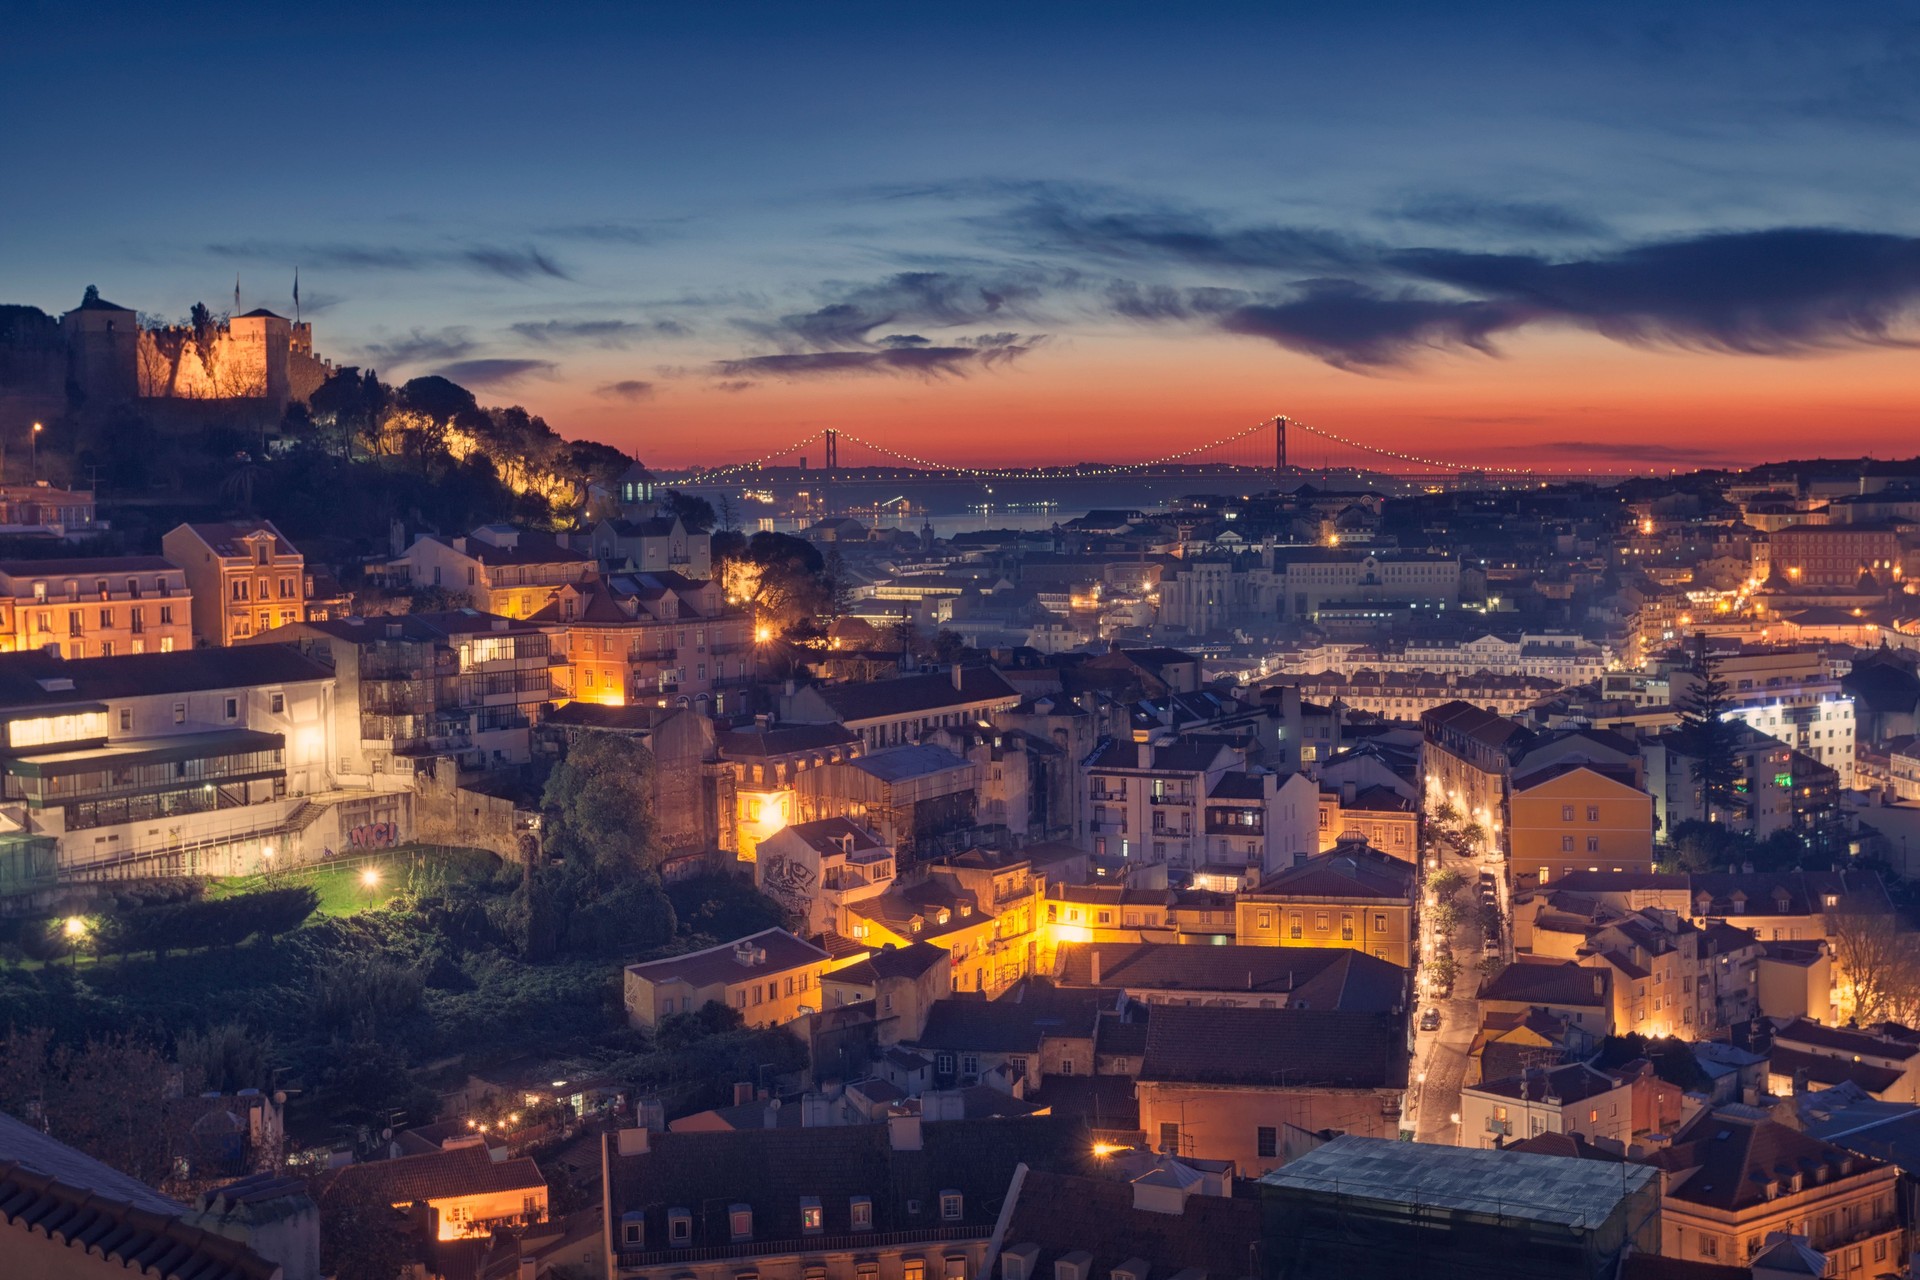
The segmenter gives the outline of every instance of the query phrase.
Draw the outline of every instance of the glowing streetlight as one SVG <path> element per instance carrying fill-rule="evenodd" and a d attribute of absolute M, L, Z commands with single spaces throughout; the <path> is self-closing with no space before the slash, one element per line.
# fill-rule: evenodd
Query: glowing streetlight
<path fill-rule="evenodd" d="M 380 882 L 380 873 L 376 868 L 368 867 L 360 874 L 360 881 L 363 887 L 367 890 L 369 907 L 372 905 L 374 894 Z"/>
<path fill-rule="evenodd" d="M 69 916 L 62 922 L 61 933 L 68 942 L 70 953 L 70 962 L 77 969 L 77 950 L 87 933 L 88 929 L 86 921 L 80 916 Z"/>
<path fill-rule="evenodd" d="M 35 421 L 32 425 L 30 435 L 30 467 L 32 479 L 37 481 L 37 441 L 44 428 L 43 422 Z"/>
<path fill-rule="evenodd" d="M 773 638 L 773 632 L 770 626 L 762 624 L 755 628 L 755 642 L 765 644 Z"/>

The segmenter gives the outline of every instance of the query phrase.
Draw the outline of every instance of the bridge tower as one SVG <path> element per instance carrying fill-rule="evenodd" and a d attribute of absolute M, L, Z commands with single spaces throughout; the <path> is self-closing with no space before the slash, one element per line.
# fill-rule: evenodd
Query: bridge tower
<path fill-rule="evenodd" d="M 1289 419 L 1282 415 L 1273 418 L 1275 458 L 1274 468 L 1276 485 L 1284 481 L 1288 468 L 1287 443 L 1287 432 Z"/>
<path fill-rule="evenodd" d="M 833 428 L 826 428 L 823 433 L 825 450 L 823 493 L 824 515 L 829 516 L 836 514 L 834 505 L 833 484 L 839 460 L 838 453 L 838 431 Z"/>

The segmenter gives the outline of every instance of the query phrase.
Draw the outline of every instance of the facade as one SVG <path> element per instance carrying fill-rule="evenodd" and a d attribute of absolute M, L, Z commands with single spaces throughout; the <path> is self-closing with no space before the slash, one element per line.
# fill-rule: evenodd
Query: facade
<path fill-rule="evenodd" d="M 29 484 L 0 484 L 0 534 L 16 536 L 23 535 L 77 540 L 97 532 L 95 492 L 55 488 L 42 480 Z"/>
<path fill-rule="evenodd" d="M 322 1210 L 329 1196 L 353 1191 L 377 1196 L 399 1210 L 422 1204 L 431 1212 L 435 1239 L 442 1241 L 490 1238 L 496 1229 L 527 1227 L 546 1220 L 549 1204 L 548 1187 L 534 1160 L 527 1157 L 495 1159 L 482 1142 L 471 1145 L 347 1166 L 334 1174 L 334 1182 L 322 1196 Z"/>
<path fill-rule="evenodd" d="M 1363 841 L 1347 840 L 1331 852 L 1315 855 L 1267 879 L 1236 900 L 1236 941 L 1242 945 L 1321 948 L 1351 948 L 1402 967 L 1412 967 L 1418 931 L 1415 865 L 1367 847 Z"/>
<path fill-rule="evenodd" d="M 1541 884 L 1553 883 L 1576 869 L 1651 873 L 1653 860 L 1653 797 L 1632 784 L 1632 771 L 1614 766 L 1565 762 L 1513 777 L 1510 802 L 1509 851 L 1514 875 L 1534 875 Z"/>
<path fill-rule="evenodd" d="M 992 720 L 997 713 L 1014 709 L 1021 700 L 1017 691 L 992 667 L 966 667 L 956 664 L 945 673 L 922 673 L 878 681 L 809 686 L 792 691 L 783 699 L 779 717 L 783 722 L 811 724 L 839 723 L 859 734 L 867 750 L 914 743 L 934 729 Z"/>
<path fill-rule="evenodd" d="M 579 701 L 615 705 L 644 702 L 710 707 L 730 690 L 740 696 L 754 673 L 754 624 L 750 615 L 726 607 L 719 583 L 665 571 L 623 573 L 558 585 L 527 620 L 553 629 L 560 638 L 556 651 L 565 661 L 557 673 L 564 696 Z"/>
<path fill-rule="evenodd" d="M 1398 1013 L 1407 1009 L 1410 972 L 1358 950 L 1341 948 L 1288 948 L 1236 944 L 1194 945 L 1174 943 L 1096 943 L 1063 940 L 1056 948 L 1053 977 L 1061 988 L 1092 988 L 1123 991 L 1129 1001 L 1148 1004 L 1260 1009 L 1289 1008 L 1367 1013 Z"/>
<path fill-rule="evenodd" d="M 1866 577 L 1876 590 L 1893 585 L 1903 567 L 1903 554 L 1897 529 L 1890 525 L 1859 524 L 1821 525 L 1804 524 L 1778 529 L 1771 534 L 1772 570 L 1797 589 L 1854 590 Z"/>
<path fill-rule="evenodd" d="M 1440 553 L 1326 549 L 1295 555 L 1278 571 L 1282 616 L 1295 621 L 1313 621 L 1328 606 L 1370 603 L 1411 605 L 1439 610 L 1456 605 L 1460 597 L 1461 566 L 1456 557 Z"/>
<path fill-rule="evenodd" d="M 781 929 L 775 928 L 699 951 L 624 968 L 624 1001 L 631 1027 L 652 1029 L 665 1017 L 695 1012 L 711 1002 L 739 1010 L 748 1028 L 779 1026 L 822 1007 L 821 979 L 833 962 L 828 952 Z"/>
<path fill-rule="evenodd" d="M 1419 845 L 1419 811 L 1413 800 L 1388 786 L 1361 787 L 1350 785 L 1320 792 L 1317 809 L 1318 831 L 1317 848 L 1321 853 L 1331 850 L 1346 836 L 1364 840 L 1371 848 L 1408 862 L 1417 861 Z"/>
<path fill-rule="evenodd" d="M 1579 1062 L 1551 1069 L 1535 1070 L 1467 1086 L 1460 1094 L 1460 1146 L 1496 1147 L 1545 1134 L 1573 1134 L 1586 1139 L 1620 1144 L 1621 1151 L 1633 1134 L 1634 1113 L 1632 1084 Z"/>
<path fill-rule="evenodd" d="M 306 601 L 311 592 L 302 553 L 268 520 L 181 524 L 163 536 L 163 556 L 182 571 L 191 601 L 192 626 L 199 644 L 214 647 L 225 647 L 278 627 L 306 620 Z"/>
<path fill-rule="evenodd" d="M 1258 881 L 1292 864 L 1297 856 L 1317 850 L 1318 790 L 1305 773 L 1232 772 L 1218 776 L 1207 792 L 1202 815 L 1204 841 L 1199 852 L 1201 869 L 1194 882 L 1201 887 L 1227 892 Z"/>
<path fill-rule="evenodd" d="M 152 652 L 165 653 L 193 648 L 193 605 L 183 572 L 162 557 L 105 557 L 92 559 L 0 562 L 0 653 L 55 648 L 67 658 L 104 657 Z"/>
<path fill-rule="evenodd" d="M 0 758 L 15 837 L 54 850 L 61 875 L 69 877 L 256 873 L 278 854 L 292 862 L 347 843 L 344 829 L 291 823 L 307 799 L 332 787 L 335 682 L 331 670 L 283 647 L 250 647 L 219 655 L 192 650 L 69 661 L 34 652 L 0 658 L 0 704 L 5 736 Z"/>
<path fill-rule="evenodd" d="M 761 716 L 752 727 L 723 730 L 716 736 L 720 849 L 735 853 L 740 862 L 753 862 L 759 844 L 797 818 L 794 782 L 802 771 L 851 760 L 861 752 L 861 740 L 850 730 L 837 724 L 778 726 Z"/>
<path fill-rule="evenodd" d="M 846 909 L 853 904 L 884 892 L 894 882 L 895 854 L 876 835 L 843 817 L 787 825 L 757 843 L 754 870 L 756 887 L 780 904 L 789 915 L 803 921 L 808 935 L 824 932 L 848 933 L 853 926 Z"/>
<path fill-rule="evenodd" d="M 554 698 L 548 632 L 535 624 L 465 610 L 297 623 L 253 640 L 258 645 L 291 645 L 332 670 L 343 694 L 334 704 L 339 776 L 370 786 L 390 778 L 405 786 L 428 758 L 446 757 L 473 771 L 525 763 L 531 759 L 530 732 Z"/>
<path fill-rule="evenodd" d="M 1494 823 L 1504 823 L 1507 782 L 1516 763 L 1534 743 L 1535 736 L 1523 726 L 1465 702 L 1451 702 L 1433 709 L 1419 717 L 1422 730 L 1421 765 L 1425 803 L 1431 808 L 1449 804 L 1465 818 L 1493 828 Z"/>
<path fill-rule="evenodd" d="M 545 607 L 553 592 L 564 585 L 593 582 L 600 569 L 589 549 L 571 547 L 549 534 L 523 531 L 507 525 L 488 525 L 461 536 L 422 535 L 388 570 L 415 589 L 439 588 L 463 597 L 476 610 L 516 619 L 528 618 Z"/>
<path fill-rule="evenodd" d="M 1239 762 L 1235 752 L 1217 743 L 1180 741 L 1161 743 L 1109 739 L 1087 760 L 1084 771 L 1090 832 L 1094 855 L 1145 864 L 1158 863 L 1191 869 L 1205 862 L 1207 799 L 1217 783 Z"/>

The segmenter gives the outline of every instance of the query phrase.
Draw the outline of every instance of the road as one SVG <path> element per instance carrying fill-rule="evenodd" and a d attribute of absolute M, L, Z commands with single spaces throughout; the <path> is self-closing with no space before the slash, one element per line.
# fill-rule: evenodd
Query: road
<path fill-rule="evenodd" d="M 1484 975 L 1482 956 L 1484 936 L 1475 908 L 1478 902 L 1477 877 L 1488 865 L 1457 853 L 1451 846 L 1437 842 L 1435 848 L 1441 853 L 1443 869 L 1457 871 L 1466 882 L 1454 897 L 1461 918 L 1448 942 L 1458 965 L 1452 995 L 1441 999 L 1426 996 L 1419 1012 L 1438 1006 L 1443 1018 L 1438 1032 L 1418 1032 L 1414 1051 L 1411 1111 L 1416 1141 L 1455 1145 L 1461 1138 L 1453 1118 L 1459 1111 L 1459 1098 L 1469 1063 L 1468 1052 L 1480 1024 L 1479 1004 L 1473 997 Z M 1422 956 L 1434 954 L 1435 940 L 1429 938 Z M 1498 959 L 1485 962 L 1497 966 Z"/>

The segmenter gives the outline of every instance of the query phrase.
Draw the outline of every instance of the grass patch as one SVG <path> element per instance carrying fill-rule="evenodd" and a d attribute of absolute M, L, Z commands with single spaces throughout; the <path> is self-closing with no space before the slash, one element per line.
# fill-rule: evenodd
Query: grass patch
<path fill-rule="evenodd" d="M 232 877 L 211 882 L 207 896 L 219 898 L 275 885 L 310 884 L 320 894 L 317 916 L 346 917 L 384 906 L 400 891 L 430 892 L 453 881 L 488 878 L 502 865 L 495 855 L 475 849 L 412 845 L 371 854 L 342 857 L 265 876 Z M 365 879 L 370 871 L 375 879 L 370 886 Z"/>

